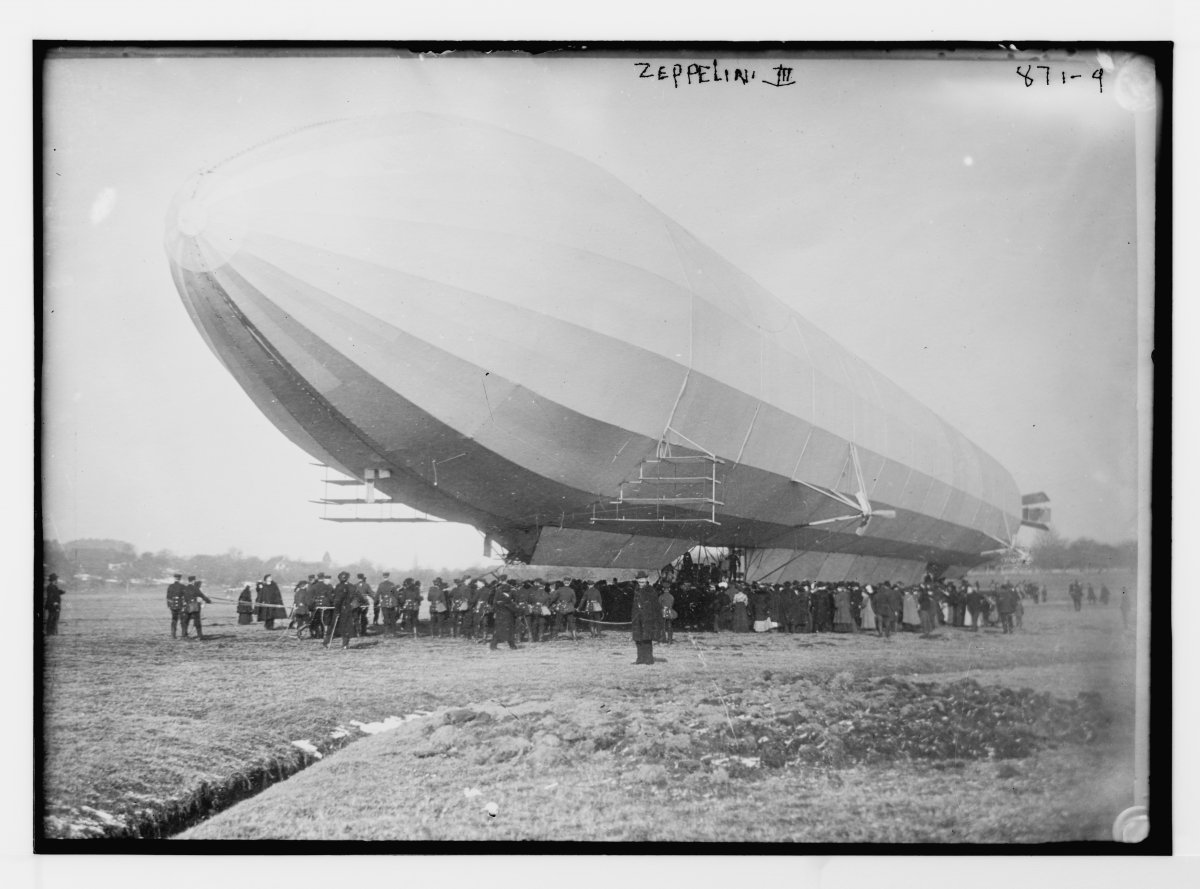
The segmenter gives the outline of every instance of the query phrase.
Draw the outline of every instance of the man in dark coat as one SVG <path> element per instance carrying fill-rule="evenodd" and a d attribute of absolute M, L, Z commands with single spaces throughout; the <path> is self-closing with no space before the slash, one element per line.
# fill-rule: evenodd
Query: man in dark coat
<path fill-rule="evenodd" d="M 1008 634 L 1014 632 L 1014 617 L 1018 604 L 1018 599 L 1016 591 L 1012 586 L 1006 583 L 996 594 L 997 609 L 1000 619 L 1003 633 Z"/>
<path fill-rule="evenodd" d="M 211 600 L 200 590 L 201 582 L 193 576 L 188 576 L 189 583 L 184 589 L 184 610 L 182 625 L 182 635 L 187 639 L 189 621 L 194 625 L 197 639 L 203 640 L 201 612 L 202 606 L 201 601 L 211 604 Z"/>
<path fill-rule="evenodd" d="M 493 593 L 491 605 L 494 617 L 494 629 L 490 644 L 490 650 L 497 650 L 500 642 L 506 642 L 510 649 L 522 648 L 514 642 L 513 637 L 514 624 L 518 613 L 518 606 L 513 596 L 512 587 L 506 582 L 502 581 L 497 583 Z"/>
<path fill-rule="evenodd" d="M 1072 600 L 1075 611 L 1080 611 L 1082 607 L 1083 592 L 1083 588 L 1081 583 L 1077 581 L 1073 581 L 1069 586 L 1069 595 Z"/>
<path fill-rule="evenodd" d="M 258 591 L 259 613 L 259 618 L 264 624 L 266 630 L 273 630 L 275 619 L 283 617 L 286 612 L 283 603 L 281 591 L 270 574 L 265 574 Z"/>
<path fill-rule="evenodd" d="M 63 592 L 57 585 L 57 576 L 54 572 L 49 575 L 44 596 L 44 630 L 46 635 L 56 635 L 60 612 Z"/>
<path fill-rule="evenodd" d="M 879 623 L 879 634 L 885 638 L 889 638 L 896 629 L 898 615 L 902 607 L 902 602 L 899 592 L 886 581 L 883 586 L 875 595 L 873 604 Z"/>
<path fill-rule="evenodd" d="M 184 619 L 184 607 L 186 602 L 184 585 L 181 581 L 183 575 L 176 573 L 173 581 L 168 587 L 166 593 L 166 601 L 171 614 L 171 635 L 173 639 L 177 638 L 178 629 L 182 624 L 183 636 L 187 635 L 186 629 L 187 625 Z"/>
<path fill-rule="evenodd" d="M 635 591 L 632 606 L 632 637 L 637 649 L 637 660 L 633 663 L 652 665 L 654 661 L 653 654 L 653 640 L 658 636 L 661 619 L 661 612 L 656 592 L 649 584 L 645 571 L 638 571 L 636 577 L 637 587 Z"/>
<path fill-rule="evenodd" d="M 363 604 L 359 606 L 358 625 L 358 634 L 365 637 L 367 633 L 368 623 L 368 610 L 376 600 L 375 594 L 363 573 L 358 573 L 356 588 Z M 376 605 L 375 612 L 375 623 L 378 624 L 378 609 Z"/>
<path fill-rule="evenodd" d="M 333 592 L 332 602 L 334 622 L 326 631 L 323 646 L 327 648 L 336 630 L 341 632 L 343 650 L 348 649 L 350 639 L 356 632 L 359 609 L 367 606 L 368 601 L 349 580 L 350 574 L 344 571 L 338 574 L 339 583 Z"/>

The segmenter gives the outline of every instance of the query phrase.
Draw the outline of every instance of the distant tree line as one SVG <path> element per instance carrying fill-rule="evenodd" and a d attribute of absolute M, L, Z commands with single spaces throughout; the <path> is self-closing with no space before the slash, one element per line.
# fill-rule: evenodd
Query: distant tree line
<path fill-rule="evenodd" d="M 402 568 L 381 565 L 364 558 L 349 562 L 334 562 L 327 552 L 321 561 L 308 561 L 277 555 L 266 558 L 248 555 L 235 548 L 218 555 L 205 554 L 186 556 L 166 550 L 139 553 L 133 544 L 112 539 L 80 539 L 61 544 L 55 540 L 43 540 L 43 567 L 46 574 L 53 572 L 65 581 L 69 578 L 87 581 L 142 585 L 153 585 L 168 578 L 175 572 L 202 578 L 210 589 L 235 587 L 258 580 L 270 572 L 281 587 L 322 571 L 327 574 L 348 571 L 353 576 L 361 572 L 375 585 L 383 571 L 391 571 L 393 579 L 411 577 L 421 580 L 426 587 L 436 576 L 448 580 L 465 572 L 476 576 L 491 569 L 483 566 L 470 566 L 464 569 Z"/>
<path fill-rule="evenodd" d="M 1031 563 L 1033 567 L 1045 570 L 1097 570 L 1118 568 L 1132 569 L 1137 567 L 1137 541 L 1125 541 L 1115 544 L 1105 544 L 1089 538 L 1065 539 L 1052 530 L 1041 534 L 1030 550 Z"/>

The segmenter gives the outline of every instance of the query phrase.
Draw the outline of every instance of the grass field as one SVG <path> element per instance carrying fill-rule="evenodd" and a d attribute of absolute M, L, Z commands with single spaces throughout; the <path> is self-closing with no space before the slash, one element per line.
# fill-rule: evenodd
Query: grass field
<path fill-rule="evenodd" d="M 172 641 L 162 591 L 69 591 L 59 635 L 46 640 L 44 719 L 47 837 L 160 836 L 243 839 L 744 841 L 765 842 L 1039 842 L 1110 839 L 1113 818 L 1133 801 L 1133 629 L 1124 630 L 1117 604 L 1075 612 L 1066 604 L 1065 577 L 1046 605 L 1027 605 L 1023 629 L 1012 635 L 941 628 L 931 640 L 906 632 L 886 641 L 871 635 L 677 634 L 674 646 L 656 645 L 657 665 L 636 668 L 627 631 L 492 652 L 485 646 L 453 639 L 357 639 L 347 652 L 236 622 L 232 602 L 206 607 L 206 641 Z"/>

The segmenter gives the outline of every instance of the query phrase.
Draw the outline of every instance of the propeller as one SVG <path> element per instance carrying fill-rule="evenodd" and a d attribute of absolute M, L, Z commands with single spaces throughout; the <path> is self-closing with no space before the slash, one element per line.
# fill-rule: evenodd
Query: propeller
<path fill-rule="evenodd" d="M 851 514 L 809 522 L 799 527 L 806 527 L 851 520 L 855 519 L 859 520 L 859 525 L 855 530 L 856 535 L 863 536 L 872 518 L 877 516 L 883 518 L 896 518 L 895 509 L 874 509 L 866 493 L 866 486 L 859 461 L 856 447 L 851 442 L 850 453 L 858 487 L 854 500 L 839 492 L 802 482 L 801 483 L 852 508 L 857 507 L 858 512 Z"/>

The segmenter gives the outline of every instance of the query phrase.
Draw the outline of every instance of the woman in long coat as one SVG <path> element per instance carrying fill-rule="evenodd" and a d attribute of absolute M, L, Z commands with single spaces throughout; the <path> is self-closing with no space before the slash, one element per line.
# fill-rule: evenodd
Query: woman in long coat
<path fill-rule="evenodd" d="M 834 607 L 833 628 L 835 632 L 852 632 L 856 630 L 852 613 L 851 614 L 849 593 L 845 587 L 839 585 L 834 593 Z"/>
<path fill-rule="evenodd" d="M 645 571 L 639 571 L 636 577 L 637 587 L 634 593 L 631 618 L 632 630 L 632 637 L 637 649 L 637 660 L 633 663 L 650 665 L 654 664 L 653 651 L 653 640 L 658 637 L 661 618 L 661 612 L 657 593 L 650 585 Z"/>
<path fill-rule="evenodd" d="M 266 574 L 263 579 L 259 593 L 259 617 L 267 630 L 272 630 L 274 626 L 274 620 L 285 615 L 287 610 L 283 607 L 282 595 L 278 586 L 273 580 L 271 574 Z"/>
<path fill-rule="evenodd" d="M 832 628 L 833 604 L 831 591 L 822 586 L 814 590 L 812 594 L 815 631 L 820 632 L 829 632 Z"/>
<path fill-rule="evenodd" d="M 252 596 L 249 584 L 246 584 L 240 594 L 237 602 L 236 609 L 238 616 L 238 623 L 243 625 L 252 623 L 253 619 L 254 607 L 252 603 Z"/>

